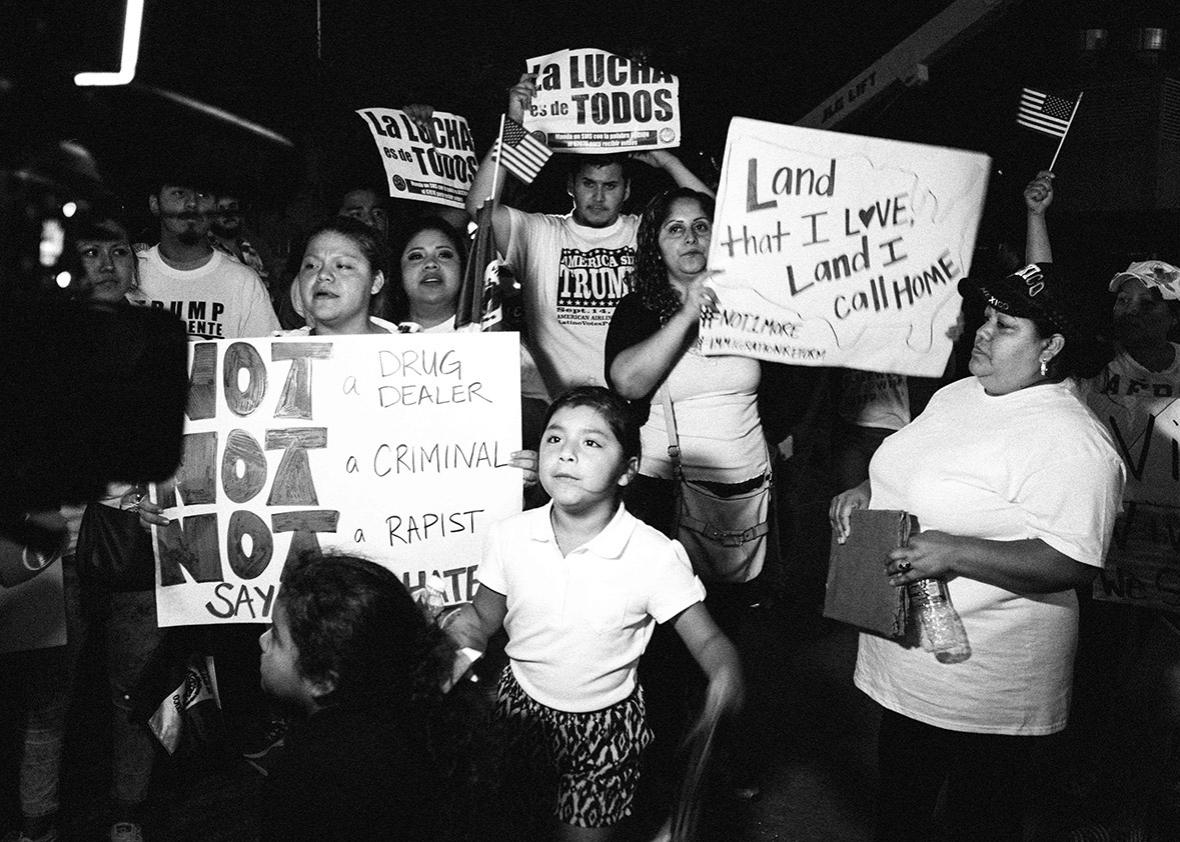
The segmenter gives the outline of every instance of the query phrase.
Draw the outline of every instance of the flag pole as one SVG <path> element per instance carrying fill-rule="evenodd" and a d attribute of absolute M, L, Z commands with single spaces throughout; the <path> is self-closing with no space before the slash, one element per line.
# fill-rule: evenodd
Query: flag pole
<path fill-rule="evenodd" d="M 1078 98 L 1075 102 L 1071 115 L 1059 142 L 1057 149 L 1049 166 L 1048 170 L 1052 172 L 1064 143 L 1065 138 L 1071 126 L 1081 102 L 1084 92 L 1079 92 Z"/>
<path fill-rule="evenodd" d="M 501 113 L 499 132 L 495 148 L 496 152 L 495 157 L 495 165 L 493 169 L 493 178 L 491 186 L 491 191 L 487 201 L 492 201 L 494 204 L 497 193 L 498 179 L 498 174 L 501 167 L 500 162 L 500 158 L 502 154 L 502 149 L 505 125 L 505 114 Z"/>

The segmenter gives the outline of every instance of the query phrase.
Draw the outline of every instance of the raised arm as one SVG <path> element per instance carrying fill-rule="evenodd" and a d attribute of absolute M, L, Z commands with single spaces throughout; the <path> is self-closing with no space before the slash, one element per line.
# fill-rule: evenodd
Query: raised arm
<path fill-rule="evenodd" d="M 468 213 L 475 219 L 480 208 L 489 197 L 499 200 L 508 171 L 493 159 L 493 149 L 489 149 L 476 173 L 465 202 Z M 506 116 L 522 124 L 524 115 L 536 93 L 535 74 L 525 73 L 509 92 Z M 509 214 L 505 208 L 497 206 L 492 217 L 497 248 L 502 252 L 507 250 L 509 238 Z M 494 196 L 492 190 L 494 182 L 495 186 Z"/>
<path fill-rule="evenodd" d="M 1027 263 L 1049 263 L 1053 262 L 1045 214 L 1054 197 L 1053 184 L 1054 174 L 1049 171 L 1040 171 L 1025 189 L 1024 196 L 1027 212 L 1027 226 L 1025 259 Z"/>
<path fill-rule="evenodd" d="M 664 170 L 677 186 L 692 189 L 715 198 L 715 193 L 671 152 L 665 149 L 633 153 L 632 158 L 655 168 Z"/>
<path fill-rule="evenodd" d="M 624 397 L 630 400 L 643 398 L 651 394 L 696 338 L 700 314 L 716 310 L 716 295 L 702 280 L 692 284 L 682 299 L 681 307 L 659 330 L 636 344 L 619 351 L 610 364 L 609 379 L 612 387 Z M 611 339 L 608 332 L 608 347 Z M 612 319 L 612 330 L 616 326 Z"/>

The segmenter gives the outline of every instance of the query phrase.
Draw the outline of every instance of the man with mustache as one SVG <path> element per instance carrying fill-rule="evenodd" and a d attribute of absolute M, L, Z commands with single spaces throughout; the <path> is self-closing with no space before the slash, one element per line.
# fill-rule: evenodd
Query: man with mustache
<path fill-rule="evenodd" d="M 214 195 L 199 186 L 199 180 L 192 176 L 174 175 L 157 181 L 148 197 L 149 209 L 160 222 L 159 244 L 139 254 L 140 291 L 148 306 L 171 310 L 185 323 L 190 339 L 244 338 L 266 336 L 280 327 L 258 273 L 212 247 L 209 242 L 210 218 L 214 210 Z"/>
<path fill-rule="evenodd" d="M 269 289 L 268 280 L 269 272 L 258 250 L 246 237 L 246 229 L 241 200 L 234 194 L 221 193 L 216 197 L 214 210 L 210 217 L 209 243 L 215 249 L 223 252 L 256 272 L 265 286 Z"/>
<path fill-rule="evenodd" d="M 604 348 L 606 333 L 616 303 L 627 291 L 627 277 L 634 265 L 639 216 L 621 213 L 630 194 L 629 159 L 624 155 L 603 155 L 568 155 L 567 191 L 573 202 L 572 210 L 564 215 L 525 213 L 502 204 L 495 207 L 493 222 L 496 245 L 522 285 L 530 348 L 544 383 L 537 393 L 524 396 L 547 401 L 578 385 L 604 385 Z M 476 174 L 465 205 L 474 218 L 496 182 L 497 199 L 508 172 L 497 165 L 489 151 Z M 631 156 L 666 172 L 677 185 L 712 194 L 711 190 L 666 149 Z M 520 123 L 536 92 L 535 75 L 525 74 L 509 92 L 507 116 Z"/>

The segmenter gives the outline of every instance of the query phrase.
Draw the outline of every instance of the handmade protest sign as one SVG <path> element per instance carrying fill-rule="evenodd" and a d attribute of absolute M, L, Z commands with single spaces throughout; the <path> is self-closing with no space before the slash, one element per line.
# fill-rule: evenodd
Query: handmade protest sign
<path fill-rule="evenodd" d="M 427 137 L 403 110 L 383 108 L 366 108 L 357 111 L 369 127 L 384 165 L 391 197 L 424 201 L 461 208 L 478 168 L 478 160 L 474 153 L 474 143 L 465 117 L 444 112 L 435 112 L 433 116 L 434 138 Z"/>
<path fill-rule="evenodd" d="M 316 336 L 193 343 L 190 352 L 190 392 L 181 466 L 172 481 L 154 486 L 152 496 L 172 522 L 154 530 L 159 625 L 269 622 L 283 566 L 302 552 L 317 547 L 360 555 L 390 567 L 414 590 L 436 574 L 445 582 L 448 603 L 470 600 L 486 530 L 495 521 L 520 510 L 522 473 L 507 464 L 520 438 L 519 336 L 509 332 L 495 334 Z"/>
<path fill-rule="evenodd" d="M 978 153 L 779 125 L 735 117 L 729 129 L 709 256 L 709 267 L 725 273 L 713 279 L 720 308 L 701 326 L 702 349 L 709 355 L 732 354 L 803 365 L 832 366 L 933 377 L 942 374 L 952 343 L 948 335 L 959 314 L 958 280 L 969 272 L 991 159 Z"/>
<path fill-rule="evenodd" d="M 21 651 L 59 646 L 66 643 L 66 629 L 61 552 L 36 548 L 25 543 L 17 536 L 0 536 L 0 653 Z M 57 511 L 35 515 L 41 521 L 51 518 L 58 520 L 63 531 L 65 526 Z"/>
<path fill-rule="evenodd" d="M 1121 353 L 1105 372 L 1084 386 L 1088 405 L 1107 426 L 1124 461 L 1127 476 L 1122 510 L 1117 519 L 1105 567 L 1093 585 L 1094 598 L 1180 612 L 1180 380 L 1172 369 L 1154 373 L 1132 363 Z"/>
<path fill-rule="evenodd" d="M 673 75 L 601 50 L 585 48 L 561 51 L 527 60 L 528 72 L 536 75 L 537 92 L 523 123 L 528 130 L 542 132 L 551 150 L 604 154 L 626 150 L 635 151 L 675 147 L 681 142 L 678 78 Z"/>

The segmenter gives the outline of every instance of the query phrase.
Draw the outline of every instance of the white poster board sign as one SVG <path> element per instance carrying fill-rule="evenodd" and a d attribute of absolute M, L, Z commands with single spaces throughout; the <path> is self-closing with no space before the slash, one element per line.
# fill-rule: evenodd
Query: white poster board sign
<path fill-rule="evenodd" d="M 366 108 L 357 111 L 369 127 L 385 168 L 390 197 L 423 201 L 461 208 L 478 168 L 478 160 L 474 152 L 474 144 L 466 119 L 461 116 L 444 112 L 435 112 L 433 116 L 434 139 L 424 136 L 421 130 L 402 109 Z"/>
<path fill-rule="evenodd" d="M 584 48 L 565 50 L 527 60 L 528 72 L 536 75 L 537 93 L 524 119 L 526 130 L 544 132 L 546 144 L 554 151 L 607 154 L 612 152 L 652 150 L 679 146 L 681 141 L 679 90 L 679 80 L 673 75 L 601 50 Z"/>
<path fill-rule="evenodd" d="M 508 466 L 510 454 L 520 447 L 519 336 L 513 332 L 479 334 L 294 337 L 194 343 L 190 349 L 190 392 L 181 466 L 173 480 L 153 487 L 152 496 L 172 522 L 154 530 L 159 625 L 269 622 L 283 565 L 316 546 L 362 556 L 389 566 L 413 591 L 436 572 L 445 582 L 448 603 L 470 600 L 485 533 L 492 523 L 521 510 L 522 472 Z"/>
<path fill-rule="evenodd" d="M 957 282 L 969 272 L 991 161 L 979 153 L 793 127 L 734 117 L 728 135 L 708 265 L 725 273 L 714 280 L 721 308 L 701 329 L 702 347 L 707 355 L 735 354 L 780 362 L 925 376 L 940 376 L 952 347 L 948 335 L 960 310 Z"/>

